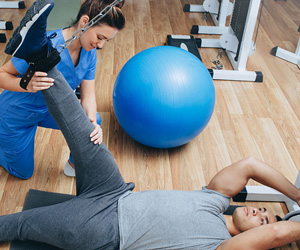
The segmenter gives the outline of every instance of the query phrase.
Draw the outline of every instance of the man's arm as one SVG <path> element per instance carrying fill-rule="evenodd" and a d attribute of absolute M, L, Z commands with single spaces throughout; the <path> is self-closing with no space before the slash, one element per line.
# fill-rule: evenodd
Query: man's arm
<path fill-rule="evenodd" d="M 239 234 L 223 242 L 216 250 L 238 250 L 242 249 L 257 250 L 267 250 L 273 248 L 282 246 L 298 240 L 300 239 L 300 223 L 291 221 L 281 221 L 279 222 L 257 227 Z"/>
<path fill-rule="evenodd" d="M 252 158 L 248 158 L 237 162 L 223 169 L 218 173 L 215 176 L 210 182 L 207 187 L 208 188 L 219 192 L 229 197 L 232 197 L 238 194 L 246 185 L 250 178 L 264 185 L 268 186 L 277 190 L 296 202 L 300 205 L 300 190 L 294 185 L 285 177 L 280 173 L 276 170 L 268 165 L 256 159 Z"/>

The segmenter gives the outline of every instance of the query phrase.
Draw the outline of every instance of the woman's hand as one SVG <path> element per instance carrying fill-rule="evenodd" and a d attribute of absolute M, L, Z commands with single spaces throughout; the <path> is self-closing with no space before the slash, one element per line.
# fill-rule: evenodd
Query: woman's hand
<path fill-rule="evenodd" d="M 103 136 L 102 129 L 94 120 L 89 120 L 94 124 L 95 127 L 94 131 L 90 134 L 91 140 L 95 144 L 99 144 L 99 145 L 101 144 L 103 140 Z"/>
<path fill-rule="evenodd" d="M 30 92 L 34 93 L 40 90 L 44 90 L 50 88 L 54 83 L 54 79 L 49 77 L 47 77 L 47 73 L 37 71 L 33 76 L 30 81 L 27 87 L 27 91 Z"/>

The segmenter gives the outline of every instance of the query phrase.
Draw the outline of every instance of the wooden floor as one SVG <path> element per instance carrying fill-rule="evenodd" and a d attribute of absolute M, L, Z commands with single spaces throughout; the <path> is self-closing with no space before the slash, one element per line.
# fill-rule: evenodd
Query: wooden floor
<path fill-rule="evenodd" d="M 284 174 L 293 184 L 300 169 L 300 71 L 296 65 L 270 55 L 270 51 L 275 45 L 295 53 L 299 37 L 298 28 L 300 24 L 300 0 L 266 0 L 264 4 L 256 44 L 256 51 L 248 60 L 247 69 L 253 71 L 262 71 L 264 75 L 263 83 L 223 81 L 215 81 L 216 101 L 214 113 L 210 122 L 203 132 L 188 144 L 174 149 L 154 149 L 141 145 L 133 140 L 122 130 L 115 117 L 112 104 L 112 93 L 114 82 L 123 65 L 135 54 L 149 47 L 164 45 L 167 34 L 188 35 L 192 25 L 213 25 L 210 18 L 205 22 L 201 13 L 184 13 L 182 9 L 185 3 L 202 3 L 202 0 L 127 0 L 124 9 L 127 20 L 126 28 L 116 36 L 114 40 L 106 44 L 103 50 L 98 51 L 98 64 L 96 77 L 98 109 L 102 117 L 102 126 L 104 134 L 104 141 L 114 156 L 126 181 L 136 183 L 136 191 L 155 189 L 171 189 L 190 190 L 199 189 L 209 181 L 219 170 L 244 157 L 253 156 L 266 162 Z M 68 158 L 69 150 L 60 132 L 39 127 L 36 137 L 35 152 L 35 173 L 29 180 L 20 180 L 8 174 L 0 167 L 0 215 L 21 211 L 28 190 L 32 188 L 46 191 L 75 194 L 75 179 L 64 176 L 63 171 L 64 165 Z M 13 21 L 15 28 L 26 10 L 8 10 L 0 9 L 0 18 Z M 218 49 L 199 49 L 204 62 L 209 69 L 212 65 L 211 60 L 216 59 Z M 282 216 L 284 205 L 276 203 L 256 204 L 263 205 Z M 0 66 L 11 58 L 4 53 L 5 44 L 0 44 Z M 221 60 L 227 70 L 232 68 L 225 55 Z M 296 244 L 277 249 L 298 249 Z M 0 249 L 9 249 L 9 243 L 0 245 Z M 13 31 L 3 31 L 9 39 Z M 33 0 L 25 0 L 26 5 L 30 6 Z M 195 37 L 212 37 L 195 35 Z"/>

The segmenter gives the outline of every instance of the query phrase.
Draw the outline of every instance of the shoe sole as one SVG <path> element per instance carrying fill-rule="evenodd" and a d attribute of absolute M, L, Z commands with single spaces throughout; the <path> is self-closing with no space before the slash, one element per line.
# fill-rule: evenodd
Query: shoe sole
<path fill-rule="evenodd" d="M 41 3 L 37 2 L 36 2 L 30 7 L 26 13 L 25 17 L 22 19 L 20 24 L 14 32 L 12 36 L 5 49 L 5 53 L 9 54 L 13 56 L 18 52 L 18 50 L 22 45 L 28 32 L 32 26 L 38 19 L 50 6 L 53 7 L 54 3 L 53 1 L 42 1 Z"/>
<path fill-rule="evenodd" d="M 64 174 L 69 177 L 75 177 L 75 171 L 70 165 L 68 161 L 67 161 L 64 168 Z"/>

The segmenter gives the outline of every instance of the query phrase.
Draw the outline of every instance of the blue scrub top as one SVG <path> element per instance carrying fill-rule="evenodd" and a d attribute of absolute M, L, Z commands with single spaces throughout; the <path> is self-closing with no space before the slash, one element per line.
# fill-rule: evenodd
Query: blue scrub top
<path fill-rule="evenodd" d="M 58 69 L 63 75 L 73 90 L 77 88 L 83 80 L 91 80 L 95 79 L 95 74 L 97 61 L 97 57 L 96 50 L 87 51 L 82 47 L 80 54 L 79 62 L 75 68 L 69 52 L 67 48 L 60 54 L 61 60 L 57 66 Z M 36 93 L 24 92 L 15 92 L 4 90 L 0 96 L 0 121 L 1 119 L 1 114 L 7 109 L 4 107 L 18 107 L 19 105 L 23 105 L 38 108 L 46 109 L 46 104 L 43 96 L 40 90 Z M 47 33 L 49 37 L 50 35 L 54 36 L 51 40 L 53 44 L 53 47 L 64 44 L 65 41 L 62 33 L 62 29 L 58 29 L 60 30 L 51 31 Z M 14 66 L 21 76 L 27 71 L 28 65 L 25 60 L 13 57 L 11 60 Z M 60 51 L 61 47 L 56 48 Z M 55 33 L 57 35 L 51 35 Z"/>

